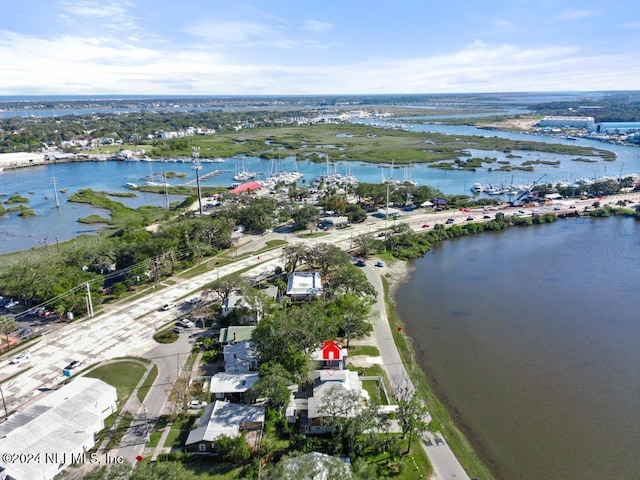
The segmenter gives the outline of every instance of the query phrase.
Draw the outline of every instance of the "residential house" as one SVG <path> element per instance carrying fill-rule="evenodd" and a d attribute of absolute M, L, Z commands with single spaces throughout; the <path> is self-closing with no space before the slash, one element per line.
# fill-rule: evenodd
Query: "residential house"
<path fill-rule="evenodd" d="M 253 330 L 255 330 L 256 326 L 231 326 L 229 327 L 221 328 L 219 336 L 219 341 L 222 345 L 233 342 L 238 342 L 251 339 Z"/>
<path fill-rule="evenodd" d="M 226 317 L 233 312 L 242 309 L 246 310 L 249 309 L 249 306 L 245 299 L 243 295 L 232 294 L 223 300 L 221 307 L 221 311 L 220 313 L 222 317 Z"/>
<path fill-rule="evenodd" d="M 242 341 L 230 343 L 224 346 L 223 351 L 226 373 L 246 373 L 257 370 L 259 357 L 258 352 L 254 344 L 251 340 L 244 340 Z"/>
<path fill-rule="evenodd" d="M 320 434 L 329 432 L 332 428 L 325 425 L 323 419 L 324 415 L 323 408 L 329 395 L 335 394 L 337 389 L 352 392 L 358 392 L 362 403 L 367 403 L 369 399 L 368 392 L 363 388 L 362 383 L 356 372 L 348 370 L 316 370 L 314 374 L 314 381 L 312 385 L 298 391 L 293 397 L 286 411 L 288 422 L 297 424 L 301 432 L 309 434 Z M 349 415 L 355 415 L 360 407 L 360 404 L 354 404 Z"/>
<path fill-rule="evenodd" d="M 185 443 L 185 450 L 193 452 L 206 453 L 215 453 L 213 442 L 222 435 L 234 438 L 244 433 L 250 445 L 255 447 L 262 434 L 265 418 L 265 407 L 260 407 L 231 403 L 219 400 L 207 405 L 197 423 L 197 428 L 191 430 Z"/>
<path fill-rule="evenodd" d="M 321 295 L 323 290 L 321 276 L 319 272 L 294 272 L 289 274 L 286 294 L 294 301 L 307 301 L 315 299 Z"/>
<path fill-rule="evenodd" d="M 244 401 L 246 394 L 253 386 L 259 378 L 258 373 L 232 373 L 222 372 L 212 376 L 210 381 L 209 390 L 212 396 L 212 400 L 229 400 L 239 402 Z"/>
<path fill-rule="evenodd" d="M 347 350 L 343 348 L 338 342 L 331 340 L 323 341 L 323 345 L 321 348 L 317 349 L 311 353 L 311 357 L 319 369 L 346 369 L 346 364 Z"/>

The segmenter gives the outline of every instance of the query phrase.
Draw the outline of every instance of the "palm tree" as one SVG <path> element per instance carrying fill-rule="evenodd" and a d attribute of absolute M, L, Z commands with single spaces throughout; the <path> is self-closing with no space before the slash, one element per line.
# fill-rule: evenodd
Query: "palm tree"
<path fill-rule="evenodd" d="M 0 333 L 4 334 L 6 342 L 6 348 L 9 348 L 10 344 L 9 337 L 9 333 L 17 329 L 18 325 L 13 316 L 7 315 L 3 315 L 0 319 Z"/>

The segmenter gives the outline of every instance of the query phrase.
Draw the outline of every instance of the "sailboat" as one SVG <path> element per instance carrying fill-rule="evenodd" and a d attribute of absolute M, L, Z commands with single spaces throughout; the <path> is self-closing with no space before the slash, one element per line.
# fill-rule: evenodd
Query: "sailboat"
<path fill-rule="evenodd" d="M 244 164 L 244 159 L 242 159 L 242 170 L 238 172 L 238 170 L 234 176 L 233 175 L 233 180 L 240 181 L 247 181 L 253 179 L 256 175 L 256 173 L 247 171 Z M 236 169 L 237 167 L 237 162 L 236 164 Z"/>

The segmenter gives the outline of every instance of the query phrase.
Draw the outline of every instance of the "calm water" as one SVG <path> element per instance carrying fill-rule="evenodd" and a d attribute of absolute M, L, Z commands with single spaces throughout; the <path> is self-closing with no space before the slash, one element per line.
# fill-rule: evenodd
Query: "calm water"
<path fill-rule="evenodd" d="M 508 231 L 448 241 L 414 263 L 415 270 L 396 295 L 398 307 L 407 331 L 417 346 L 420 365 L 436 383 L 440 395 L 457 412 L 487 461 L 506 479 L 636 479 L 640 477 L 640 322 L 638 316 L 640 309 L 640 222 L 621 218 L 564 220 L 537 227 L 513 228 Z"/>
<path fill-rule="evenodd" d="M 183 173 L 186 177 L 167 180 L 173 185 L 190 181 L 195 185 L 195 173 L 190 163 L 170 162 L 86 162 L 0 171 L 0 194 L 10 195 L 16 193 L 26 196 L 30 199 L 29 206 L 35 210 L 37 216 L 24 219 L 14 214 L 0 217 L 0 253 L 37 247 L 47 238 L 48 242 L 68 240 L 85 231 L 98 230 L 100 226 L 87 226 L 77 223 L 78 218 L 94 213 L 105 214 L 86 205 L 73 204 L 66 201 L 67 196 L 82 188 L 109 191 L 126 191 L 124 184 L 128 182 L 143 184 L 149 177 L 162 182 L 161 171 Z M 584 163 L 571 161 L 572 156 L 526 152 L 514 152 L 524 157 L 516 162 L 541 159 L 559 161 L 559 166 L 536 165 L 533 172 L 502 172 L 479 169 L 475 171 L 453 171 L 430 168 L 425 164 L 415 164 L 409 169 L 374 165 L 357 162 L 338 162 L 335 171 L 344 175 L 353 174 L 362 182 L 377 183 L 390 178 L 402 180 L 406 178 L 424 185 L 434 186 L 446 194 L 469 194 L 471 185 L 476 182 L 498 185 L 529 184 L 545 175 L 544 182 L 549 182 L 634 173 L 640 174 L 640 148 L 602 143 L 590 140 L 580 140 L 573 142 L 551 137 L 540 137 L 515 133 L 484 130 L 466 126 L 407 124 L 407 128 L 419 131 L 434 131 L 456 135 L 499 136 L 514 139 L 576 144 L 615 151 L 618 159 L 613 162 Z M 202 163 L 201 178 L 216 170 L 220 170 L 220 174 L 202 179 L 202 185 L 230 186 L 234 173 L 242 168 L 267 175 L 273 170 L 286 171 L 298 170 L 303 173 L 305 182 L 311 182 L 316 176 L 327 173 L 326 164 L 298 161 L 292 156 L 277 162 L 251 157 L 239 158 L 227 158 L 224 163 Z M 161 195 L 139 193 L 135 199 L 115 198 L 132 207 L 143 205 L 165 205 L 165 198 Z M 60 193 L 61 209 L 55 209 L 52 181 L 54 175 L 59 189 L 67 189 L 66 193 Z M 472 155 L 504 158 L 504 152 L 469 150 Z M 213 151 L 202 151 L 202 159 L 217 157 Z M 336 147 L 331 159 L 336 159 L 341 151 Z M 172 196 L 171 201 L 180 199 Z"/>

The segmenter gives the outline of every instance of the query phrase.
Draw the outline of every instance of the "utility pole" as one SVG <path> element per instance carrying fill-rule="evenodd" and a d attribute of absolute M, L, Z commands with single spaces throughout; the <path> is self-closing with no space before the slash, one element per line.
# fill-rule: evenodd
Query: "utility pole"
<path fill-rule="evenodd" d="M 199 176 L 199 170 L 202 168 L 199 159 L 199 154 L 200 148 L 193 146 L 192 149 L 192 157 L 193 169 L 195 170 L 196 174 L 197 190 L 199 209 L 200 216 L 204 215 L 203 214 L 201 196 L 201 190 Z"/>
<path fill-rule="evenodd" d="M 163 180 L 165 192 L 165 200 L 166 208 L 169 209 L 168 189 L 168 186 L 166 178 L 166 174 L 165 170 L 162 170 Z"/>
<path fill-rule="evenodd" d="M 3 406 L 5 414 L 4 419 L 8 418 L 8 412 L 6 404 L 4 395 L 0 384 L 0 395 L 2 399 Z"/>
<path fill-rule="evenodd" d="M 91 296 L 90 287 L 88 282 L 85 283 L 87 290 L 87 301 L 89 309 L 89 314 L 90 318 L 94 318 L 94 313 Z"/>
<path fill-rule="evenodd" d="M 388 219 L 389 201 L 389 194 L 390 196 L 389 190 L 390 186 L 388 182 L 387 184 L 386 201 L 385 221 L 385 231 L 384 229 L 385 235 L 385 240 L 386 242 L 387 234 L 387 223 Z"/>
<path fill-rule="evenodd" d="M 53 185 L 56 208 L 60 208 L 59 198 L 58 198 L 56 181 L 55 176 L 52 176 L 52 181 Z"/>

